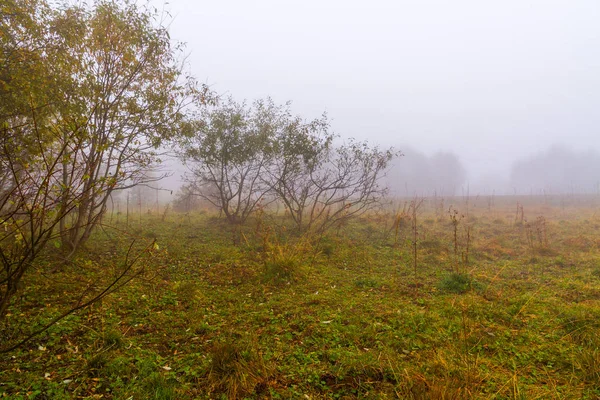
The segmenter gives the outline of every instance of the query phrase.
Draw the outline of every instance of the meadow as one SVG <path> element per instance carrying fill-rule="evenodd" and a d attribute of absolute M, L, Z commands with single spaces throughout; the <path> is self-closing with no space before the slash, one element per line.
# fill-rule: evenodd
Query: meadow
<path fill-rule="evenodd" d="M 97 295 L 128 265 L 132 280 L 114 293 L 70 315 L 15 350 L 0 354 L 0 397 L 15 399 L 220 399 L 237 398 L 260 399 L 595 399 L 600 398 L 600 196 L 517 196 L 397 199 L 384 209 L 338 225 L 324 233 L 298 233 L 283 213 L 263 209 L 236 230 L 208 209 L 179 213 L 166 208 L 156 212 L 107 215 L 85 248 L 70 263 L 59 263 L 52 251 L 40 257 L 33 273 L 29 274 L 0 331 L 0 343 L 15 343 L 73 306 Z"/>

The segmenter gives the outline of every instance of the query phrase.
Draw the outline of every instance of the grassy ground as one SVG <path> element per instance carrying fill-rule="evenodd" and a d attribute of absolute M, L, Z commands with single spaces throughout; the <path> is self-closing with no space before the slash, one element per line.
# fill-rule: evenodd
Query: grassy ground
<path fill-rule="evenodd" d="M 448 212 L 449 200 L 427 199 L 417 211 L 414 225 L 408 203 L 398 201 L 389 211 L 370 215 L 321 236 L 297 235 L 281 217 L 262 216 L 249 222 L 240 232 L 234 232 L 215 216 L 206 213 L 149 215 L 133 218 L 127 226 L 121 214 L 104 219 L 109 228 L 97 231 L 91 245 L 69 265 L 57 264 L 54 254 L 46 254 L 26 281 L 0 333 L 3 343 L 13 342 L 80 300 L 99 292 L 122 268 L 126 247 L 136 238 L 133 253 L 142 255 L 135 268 L 144 267 L 144 273 L 126 287 L 88 309 L 68 317 L 18 350 L 0 355 L 0 397 L 50 399 L 75 398 L 133 399 L 240 398 L 278 398 L 545 399 L 600 399 L 600 217 L 597 198 L 497 198 L 454 199 L 456 214 Z M 416 266 L 413 242 L 417 228 Z M 155 238 L 157 246 L 144 250 Z"/>

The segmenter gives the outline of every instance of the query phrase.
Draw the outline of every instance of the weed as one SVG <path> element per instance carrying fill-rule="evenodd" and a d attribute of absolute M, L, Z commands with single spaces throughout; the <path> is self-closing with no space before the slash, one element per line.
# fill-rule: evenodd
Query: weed
<path fill-rule="evenodd" d="M 597 348 L 582 348 L 574 359 L 574 367 L 581 371 L 583 380 L 590 383 L 595 383 L 600 382 L 600 349 L 596 347 Z"/>
<path fill-rule="evenodd" d="M 334 255 L 335 249 L 335 244 L 330 240 L 326 238 L 322 238 L 320 242 L 318 247 L 320 252 L 326 257 L 329 259 Z"/>
<path fill-rule="evenodd" d="M 423 204 L 425 198 L 419 198 L 415 197 L 411 202 L 409 208 L 410 215 L 411 219 L 412 243 L 413 266 L 415 282 L 419 279 L 417 277 L 418 271 L 418 241 L 419 239 L 418 222 L 417 218 L 419 213 L 419 210 Z"/>
<path fill-rule="evenodd" d="M 144 378 L 143 387 L 144 391 L 147 396 L 145 398 L 156 400 L 172 400 L 177 398 L 174 386 L 171 382 L 158 372 L 150 374 L 145 380 Z"/>
<path fill-rule="evenodd" d="M 438 284 L 438 288 L 442 291 L 451 293 L 462 294 L 467 292 L 474 288 L 478 288 L 480 285 L 472 279 L 471 275 L 464 273 L 460 273 L 453 272 L 444 275 Z"/>
<path fill-rule="evenodd" d="M 523 205 L 521 203 L 517 202 L 516 209 L 515 221 L 515 225 L 521 226 L 525 223 L 524 209 Z"/>
<path fill-rule="evenodd" d="M 274 281 L 280 283 L 288 283 L 297 275 L 300 265 L 299 259 L 294 255 L 284 254 L 280 253 L 275 255 L 270 259 L 265 262 L 265 279 L 268 281 Z"/>
<path fill-rule="evenodd" d="M 461 257 L 463 266 L 463 269 L 466 269 L 469 265 L 469 258 L 471 242 L 471 226 L 466 224 L 465 231 L 464 251 L 461 253 Z"/>
<path fill-rule="evenodd" d="M 266 251 L 264 263 L 265 271 L 265 280 L 277 283 L 288 283 L 299 278 L 301 268 L 307 256 L 315 251 L 307 238 L 302 237 L 299 240 L 291 242 L 282 242 L 278 240 L 266 240 L 264 247 Z"/>
<path fill-rule="evenodd" d="M 401 377 L 402 379 L 396 389 L 396 397 L 417 400 L 427 400 L 431 399 L 442 400 L 456 400 L 468 398 L 467 392 L 462 388 L 458 379 L 451 377 L 445 377 L 443 376 L 431 378 L 420 374 L 410 374 L 406 371 Z"/>
<path fill-rule="evenodd" d="M 361 279 L 357 279 L 355 282 L 356 287 L 361 288 L 375 288 L 380 286 L 379 282 L 373 279 L 368 278 L 365 278 Z"/>
<path fill-rule="evenodd" d="M 568 265 L 564 257 L 562 256 L 558 256 L 560 257 L 556 257 L 554 261 L 555 265 L 562 268 Z"/>
<path fill-rule="evenodd" d="M 216 328 L 211 327 L 211 326 L 204 322 L 200 322 L 194 329 L 194 333 L 198 335 L 205 335 L 213 331 Z"/>
<path fill-rule="evenodd" d="M 136 366 L 139 376 L 143 377 L 147 377 L 154 373 L 157 369 L 156 363 L 152 360 L 149 358 L 144 357 L 144 358 L 137 359 Z"/>
<path fill-rule="evenodd" d="M 597 332 L 600 325 L 600 315 L 582 307 L 576 307 L 563 311 L 559 316 L 559 320 L 561 321 L 561 325 L 565 332 L 576 344 L 589 345 L 598 347 L 600 344 L 600 340 L 597 336 Z"/>
<path fill-rule="evenodd" d="M 394 216 L 394 221 L 392 225 L 392 229 L 394 232 L 394 247 L 398 246 L 399 241 L 399 237 L 401 229 L 407 226 L 407 222 L 409 219 L 408 202 L 403 202 L 403 208 L 397 210 Z"/>
<path fill-rule="evenodd" d="M 251 394 L 260 383 L 263 382 L 267 375 L 267 369 L 261 356 L 251 347 L 238 341 L 230 340 L 214 345 L 210 353 L 211 358 L 208 379 L 213 392 L 222 393 L 226 394 L 228 398 L 239 398 Z"/>
<path fill-rule="evenodd" d="M 123 342 L 123 336 L 121 332 L 119 330 L 115 329 L 111 329 L 107 331 L 106 331 L 103 336 L 104 345 L 107 347 L 118 348 L 122 346 Z"/>
<path fill-rule="evenodd" d="M 187 281 L 185 282 L 181 282 L 176 285 L 175 291 L 178 301 L 186 306 L 189 306 L 194 304 L 196 300 L 199 293 L 199 289 L 196 283 L 192 281 Z"/>
<path fill-rule="evenodd" d="M 105 353 L 101 353 L 94 355 L 87 361 L 86 368 L 91 376 L 96 376 L 100 375 L 100 371 L 109 363 L 109 359 Z"/>
<path fill-rule="evenodd" d="M 526 222 L 525 227 L 526 237 L 528 245 L 532 254 L 538 254 L 546 256 L 552 256 L 556 255 L 554 251 L 548 247 L 547 223 L 545 217 L 539 215 L 534 222 Z"/>
<path fill-rule="evenodd" d="M 106 376 L 112 378 L 117 377 L 122 380 L 128 380 L 135 375 L 135 369 L 128 358 L 124 357 L 118 357 L 111 360 L 103 367 L 103 371 Z"/>

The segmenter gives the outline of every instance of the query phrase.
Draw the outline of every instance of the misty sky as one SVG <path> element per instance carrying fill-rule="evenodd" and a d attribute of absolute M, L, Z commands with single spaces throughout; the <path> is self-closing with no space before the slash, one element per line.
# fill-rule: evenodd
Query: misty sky
<path fill-rule="evenodd" d="M 373 0 L 369 1 L 327 0 L 259 0 L 215 1 L 172 0 L 163 7 L 171 13 L 170 31 L 173 39 L 186 42 L 191 73 L 221 94 L 230 94 L 239 100 L 271 96 L 278 102 L 293 100 L 293 111 L 310 119 L 328 111 L 335 133 L 386 145 L 407 145 L 429 154 L 442 150 L 455 152 L 467 168 L 471 179 L 494 172 L 507 176 L 512 161 L 544 150 L 554 143 L 568 144 L 575 149 L 600 149 L 600 0 L 481 1 Z M 153 1 L 161 10 L 163 2 Z"/>

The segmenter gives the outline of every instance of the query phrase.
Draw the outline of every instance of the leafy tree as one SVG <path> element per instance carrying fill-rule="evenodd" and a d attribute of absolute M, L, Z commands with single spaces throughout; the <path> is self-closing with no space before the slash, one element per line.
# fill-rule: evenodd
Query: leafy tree
<path fill-rule="evenodd" d="M 231 224 L 241 224 L 246 220 L 260 201 L 264 199 L 270 188 L 263 180 L 263 176 L 270 167 L 272 160 L 272 142 L 280 119 L 285 116 L 286 109 L 275 105 L 270 99 L 255 102 L 250 106 L 244 103 L 238 103 L 230 97 L 226 102 L 203 112 L 201 118 L 197 123 L 194 135 L 183 143 L 181 157 L 192 172 L 187 177 L 188 184 L 187 188 L 218 208 Z"/>
<path fill-rule="evenodd" d="M 239 224 L 244 222 L 260 202 L 281 201 L 299 229 L 326 229 L 335 223 L 367 211 L 377 204 L 386 191 L 380 184 L 380 179 L 395 153 L 392 149 L 380 150 L 352 140 L 342 146 L 334 146 L 334 135 L 329 132 L 329 121 L 325 115 L 312 121 L 305 121 L 291 113 L 289 103 L 282 106 L 275 105 L 272 100 L 256 101 L 251 107 L 236 102 L 230 98 L 227 102 L 203 113 L 203 118 L 197 122 L 196 133 L 183 144 L 182 157 L 190 168 L 187 190 L 191 190 L 211 203 L 221 210 L 230 223 Z"/>
<path fill-rule="evenodd" d="M 63 246 L 72 252 L 84 243 L 106 209 L 107 202 L 114 191 L 131 187 L 149 180 L 144 172 L 160 160 L 157 150 L 160 145 L 178 135 L 186 121 L 187 111 L 192 99 L 205 100 L 206 90 L 198 90 L 193 80 L 183 78 L 181 66 L 178 60 L 179 47 L 173 47 L 166 29 L 155 25 L 154 11 L 139 8 L 131 2 L 98 1 L 93 8 L 71 7 L 61 13 L 61 21 L 84 28 L 76 36 L 68 35 L 69 50 L 68 59 L 72 79 L 73 95 L 69 97 L 68 123 L 61 126 L 66 139 L 76 132 L 78 140 L 69 144 L 69 151 L 62 161 L 63 209 L 74 195 L 81 198 L 68 220 L 61 220 L 61 234 Z"/>
<path fill-rule="evenodd" d="M 1 6 L 0 21 L 0 127 L 3 144 L 10 144 L 7 148 L 12 156 L 18 153 L 26 164 L 29 153 L 36 154 L 47 142 L 42 121 L 48 118 L 51 113 L 51 99 L 57 92 L 58 85 L 54 84 L 55 76 L 49 67 L 56 52 L 56 48 L 50 45 L 50 10 L 43 1 L 8 1 Z M 0 188 L 5 192 L 14 189 L 15 183 L 10 174 L 21 170 L 10 171 L 6 163 L 1 163 L 0 168 Z M 34 119 L 39 125 L 35 135 L 32 130 Z"/>
<path fill-rule="evenodd" d="M 33 262 L 53 236 L 54 228 L 74 207 L 75 197 L 65 202 L 62 212 L 58 212 L 60 160 L 67 150 L 67 146 L 57 146 L 56 111 L 60 108 L 56 101 L 61 90 L 61 73 L 54 68 L 64 50 L 60 41 L 55 41 L 55 28 L 52 11 L 45 2 L 33 0 L 7 1 L 1 5 L 0 36 L 0 221 L 3 229 L 0 238 L 0 320 L 3 318 L 24 274 L 31 268 Z"/>
<path fill-rule="evenodd" d="M 285 206 L 290 215 L 300 230 L 324 230 L 339 222 L 363 213 L 375 207 L 386 193 L 388 189 L 380 184 L 380 180 L 393 157 L 398 154 L 391 149 L 383 150 L 372 148 L 366 143 L 362 143 L 351 140 L 346 144 L 334 146 L 334 136 L 328 132 L 329 124 L 325 115 L 321 118 L 305 124 L 297 119 L 290 122 L 281 132 L 276 143 L 275 161 L 269 175 L 270 186 Z"/>
<path fill-rule="evenodd" d="M 325 115 L 321 118 L 307 123 L 297 117 L 289 120 L 284 123 L 277 135 L 274 148 L 276 153 L 275 161 L 269 171 L 267 178 L 269 186 L 276 196 L 284 205 L 289 214 L 298 228 L 302 229 L 312 222 L 306 222 L 307 212 L 310 219 L 311 205 L 315 206 L 313 211 L 317 211 L 315 199 L 319 196 L 318 183 L 313 179 L 313 175 L 320 171 L 330 158 L 334 136 L 329 131 L 329 123 Z"/>
<path fill-rule="evenodd" d="M 0 314 L 0 321 L 4 317 L 12 299 L 16 293 L 25 274 L 34 267 L 34 262 L 50 241 L 57 239 L 56 228 L 77 206 L 84 194 L 71 197 L 67 203 L 62 197 L 60 162 L 68 150 L 67 145 L 60 148 L 55 146 L 43 148 L 37 153 L 29 153 L 25 159 L 22 152 L 12 152 L 11 150 L 15 145 L 13 138 L 4 136 L 0 141 L 1 150 L 0 165 L 11 182 L 11 186 L 5 186 L 0 196 L 0 221 L 2 228 L 0 235 Z M 40 132 L 34 128 L 31 132 L 41 143 Z"/>
<path fill-rule="evenodd" d="M 3 124 L 4 133 L 13 136 L 7 128 L 15 126 L 31 115 L 30 110 L 32 104 L 43 105 L 48 103 L 48 94 L 50 75 L 50 71 L 47 64 L 48 58 L 42 51 L 49 48 L 48 37 L 48 30 L 42 25 L 48 23 L 50 10 L 44 2 L 35 0 L 23 1 L 7 0 L 0 7 L 0 82 L 0 117 Z"/>
<path fill-rule="evenodd" d="M 183 78 L 178 58 L 180 49 L 171 45 L 167 31 L 155 23 L 155 13 L 127 1 L 98 1 L 92 7 L 64 5 L 60 8 L 51 8 L 42 0 L 8 0 L 0 4 L 0 222 L 0 319 L 1 321 L 24 276 L 35 266 L 34 262 L 48 244 L 59 238 L 71 254 L 86 241 L 105 209 L 112 192 L 146 181 L 148 168 L 159 161 L 158 147 L 165 141 L 172 140 L 185 126 L 191 100 L 205 101 L 206 88 L 198 89 L 193 80 Z M 129 279 L 125 274 L 117 279 Z"/>

